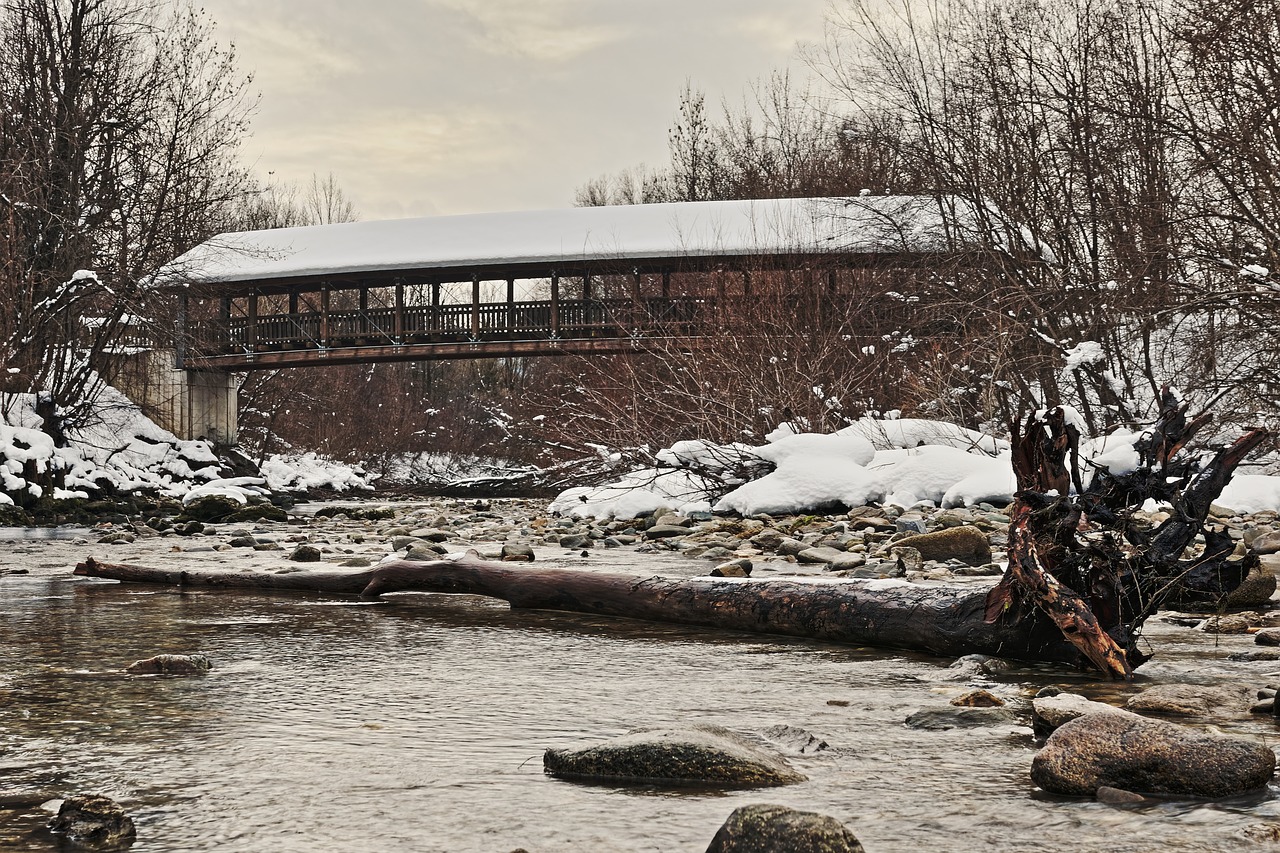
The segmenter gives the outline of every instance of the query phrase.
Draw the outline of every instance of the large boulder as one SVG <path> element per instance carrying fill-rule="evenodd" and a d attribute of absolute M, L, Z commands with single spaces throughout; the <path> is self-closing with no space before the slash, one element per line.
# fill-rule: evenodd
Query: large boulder
<path fill-rule="evenodd" d="M 579 780 L 681 785 L 704 785 L 735 788 L 770 787 L 804 781 L 806 777 L 794 770 L 785 759 L 723 728 L 711 726 L 641 730 L 594 745 L 565 749 L 548 749 L 544 755 L 544 771 L 551 776 Z"/>
<path fill-rule="evenodd" d="M 974 526 L 960 526 L 902 538 L 894 541 L 892 546 L 900 548 L 910 547 L 918 550 L 923 559 L 943 562 L 953 559 L 957 559 L 971 566 L 980 566 L 992 562 L 992 553 L 990 544 L 986 534 Z"/>
<path fill-rule="evenodd" d="M 737 808 L 719 829 L 705 853 L 863 853 L 864 849 L 854 834 L 843 824 L 831 817 L 813 812 L 801 811 L 778 805 L 756 804 Z"/>
<path fill-rule="evenodd" d="M 184 521 L 190 520 L 201 521 L 220 521 L 236 514 L 245 506 L 242 502 L 232 497 L 218 494 L 213 494 L 195 498 L 186 504 L 177 520 Z"/>
<path fill-rule="evenodd" d="M 1211 736 L 1181 725 L 1118 711 L 1086 714 L 1059 727 L 1032 760 L 1031 779 L 1041 788 L 1052 793 L 1091 797 L 1103 786 L 1156 795 L 1222 798 L 1265 787 L 1275 773 L 1276 755 L 1269 747 L 1248 739 Z"/>
<path fill-rule="evenodd" d="M 137 837 L 135 827 L 131 819 L 119 804 L 107 797 L 98 795 L 81 795 L 66 798 L 62 803 L 57 814 L 49 823 L 49 829 L 56 833 L 64 833 L 72 840 L 102 848 L 115 848 Z"/>

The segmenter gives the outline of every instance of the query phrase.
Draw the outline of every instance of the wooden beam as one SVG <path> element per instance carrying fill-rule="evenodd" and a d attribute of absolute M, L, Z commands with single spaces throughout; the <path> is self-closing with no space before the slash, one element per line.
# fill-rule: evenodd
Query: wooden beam
<path fill-rule="evenodd" d="M 394 297 L 395 299 L 393 321 L 393 338 L 396 343 L 401 343 L 403 339 L 404 327 L 404 315 L 405 299 L 404 284 L 402 280 L 397 280 L 394 289 Z"/>
<path fill-rule="evenodd" d="M 330 290 L 327 284 L 321 287 L 320 294 L 320 344 L 324 347 L 328 347 L 330 342 L 330 326 L 329 322 L 330 304 Z"/>
<path fill-rule="evenodd" d="M 551 275 L 550 286 L 550 336 L 552 340 L 559 339 L 559 276 L 554 271 Z"/>
<path fill-rule="evenodd" d="M 455 342 L 329 348 L 323 352 L 314 349 L 259 352 L 251 357 L 243 353 L 194 357 L 188 360 L 188 368 L 230 371 L 401 361 L 464 360 L 509 357 L 555 356 L 577 354 L 612 354 L 652 350 L 667 350 L 674 346 L 690 349 L 698 349 L 711 343 L 712 339 L 686 336 L 664 336 L 637 338 L 586 338 L 580 339 Z"/>
<path fill-rule="evenodd" d="M 258 295 L 254 293 L 247 296 L 247 314 L 246 337 L 246 345 L 249 352 L 253 352 L 256 348 L 257 336 Z"/>
<path fill-rule="evenodd" d="M 431 283 L 431 315 L 429 325 L 429 331 L 434 332 L 440 331 L 442 325 L 440 321 L 441 291 L 441 284 L 438 280 Z"/>
<path fill-rule="evenodd" d="M 506 284 L 507 284 L 506 299 L 507 303 L 506 322 L 508 335 L 511 339 L 515 338 L 516 315 L 515 302 L 515 278 L 508 278 Z"/>
<path fill-rule="evenodd" d="M 472 275 L 471 318 L 471 339 L 478 341 L 480 337 L 480 310 L 481 284 L 479 275 Z"/>

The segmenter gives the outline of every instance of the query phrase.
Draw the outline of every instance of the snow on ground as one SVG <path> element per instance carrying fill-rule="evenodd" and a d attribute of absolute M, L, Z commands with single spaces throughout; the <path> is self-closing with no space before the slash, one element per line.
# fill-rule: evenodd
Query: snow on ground
<path fill-rule="evenodd" d="M 268 488 L 274 491 L 305 491 L 322 488 L 342 492 L 350 489 L 363 490 L 370 489 L 369 477 L 363 469 L 320 456 L 312 452 L 298 454 L 278 454 L 270 456 L 260 467 L 260 472 Z"/>
<path fill-rule="evenodd" d="M 361 471 L 307 454 L 296 458 L 273 457 L 270 463 L 271 484 L 260 478 L 225 478 L 225 471 L 211 444 L 204 440 L 184 441 L 156 424 L 115 388 L 103 385 L 93 400 L 93 420 L 80 428 L 66 428 L 67 447 L 56 447 L 53 439 L 41 429 L 45 422 L 37 412 L 36 394 L 0 394 L 0 504 L 23 503 L 46 496 L 57 499 L 88 498 L 102 493 L 104 487 L 121 492 L 147 491 L 188 501 L 200 496 L 223 495 L 243 503 L 274 488 L 300 489 L 326 487 L 340 490 L 364 485 Z M 63 485 L 47 495 L 44 485 L 58 471 Z"/>
<path fill-rule="evenodd" d="M 549 512 L 574 517 L 618 518 L 623 519 L 649 514 L 662 507 L 685 513 L 711 509 L 708 497 L 713 484 L 702 476 L 685 470 L 649 468 L 635 471 L 608 485 L 597 487 L 575 487 L 562 492 L 550 505 Z"/>
<path fill-rule="evenodd" d="M 948 423 L 918 419 L 864 421 L 830 435 L 799 433 L 790 428 L 770 432 L 771 443 L 755 448 L 721 448 L 725 456 L 752 457 L 774 462 L 775 470 L 738 486 L 713 502 L 714 487 L 727 484 L 707 481 L 676 466 L 719 458 L 716 447 L 703 442 L 681 442 L 656 457 L 673 468 L 640 470 L 604 487 L 569 489 L 554 500 L 549 510 L 562 515 L 631 518 L 665 507 L 680 511 L 706 508 L 743 515 L 796 513 L 819 510 L 837 504 L 854 507 L 876 502 L 908 508 L 919 505 L 947 507 L 1009 504 L 1016 488 L 1007 441 Z M 1081 453 L 1087 479 L 1100 467 L 1121 475 L 1139 464 L 1134 444 L 1143 434 L 1123 430 L 1082 442 Z M 1240 512 L 1280 509 L 1280 477 L 1238 474 L 1216 503 Z"/>

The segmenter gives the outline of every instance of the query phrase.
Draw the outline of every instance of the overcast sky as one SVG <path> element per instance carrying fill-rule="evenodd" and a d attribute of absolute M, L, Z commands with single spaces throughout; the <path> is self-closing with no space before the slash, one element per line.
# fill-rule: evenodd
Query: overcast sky
<path fill-rule="evenodd" d="M 826 0 L 363 0 L 203 0 L 218 26 L 217 38 L 235 42 L 242 70 L 253 72 L 261 99 L 246 153 L 260 171 L 291 181 L 332 172 L 366 219 L 570 206 L 575 188 L 595 176 L 644 162 L 655 166 L 666 161 L 666 135 L 686 79 L 706 92 L 709 103 L 739 100 L 750 83 L 781 67 L 803 68 L 796 58 L 796 42 L 819 40 Z"/>

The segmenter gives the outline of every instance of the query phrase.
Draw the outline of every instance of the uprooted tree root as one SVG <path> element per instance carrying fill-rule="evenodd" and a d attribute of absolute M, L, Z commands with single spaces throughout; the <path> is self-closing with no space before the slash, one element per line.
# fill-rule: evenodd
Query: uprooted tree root
<path fill-rule="evenodd" d="M 1118 474 L 1097 467 L 1087 489 L 1082 486 L 1078 453 L 1080 434 L 1060 407 L 1030 420 L 1015 438 L 1013 464 L 1018 487 L 1009 529 L 1009 566 L 1002 580 L 988 595 L 986 621 L 1021 620 L 1031 609 L 1046 614 L 1089 663 L 1112 678 L 1126 679 L 1149 657 L 1136 647 L 1143 623 L 1178 588 L 1221 596 L 1238 587 L 1257 562 L 1256 556 L 1233 557 L 1235 544 L 1225 530 L 1206 525 L 1209 510 L 1240 462 L 1270 436 L 1264 429 L 1249 431 L 1203 464 L 1185 448 L 1210 419 L 1206 414 L 1188 421 L 1185 406 L 1166 388 L 1158 421 L 1133 445 L 1140 463 L 1128 473 Z M 1134 514 L 1149 500 L 1169 504 L 1169 517 L 1152 530 L 1136 519 Z M 1198 536 L 1203 536 L 1204 547 L 1187 556 Z"/>

